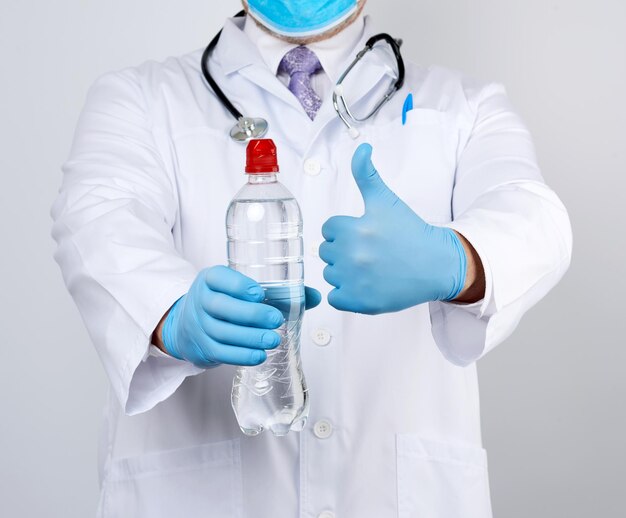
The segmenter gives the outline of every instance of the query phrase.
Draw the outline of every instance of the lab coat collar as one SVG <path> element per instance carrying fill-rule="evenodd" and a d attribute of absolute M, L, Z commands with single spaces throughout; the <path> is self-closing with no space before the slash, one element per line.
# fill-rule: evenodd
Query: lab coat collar
<path fill-rule="evenodd" d="M 234 17 L 226 19 L 214 56 L 226 75 L 231 74 L 251 65 L 264 65 L 273 75 L 277 74 L 278 65 L 284 54 L 296 46 L 270 36 L 259 40 L 266 50 L 262 53 L 244 31 L 246 17 Z M 340 33 L 326 40 L 307 45 L 315 52 L 333 85 L 368 39 L 372 34 L 372 23 L 369 16 L 362 16 Z M 259 27 L 247 28 L 252 31 L 261 31 Z M 264 54 L 267 58 L 267 63 L 263 58 Z"/>
<path fill-rule="evenodd" d="M 242 69 L 247 66 L 255 64 L 265 64 L 259 51 L 250 39 L 244 34 L 243 29 L 245 21 L 245 17 L 234 17 L 226 19 L 219 40 L 214 52 L 214 58 L 220 65 L 225 75 L 229 75 Z"/>
<path fill-rule="evenodd" d="M 219 65 L 225 75 L 229 75 L 237 72 L 244 77 L 301 112 L 304 118 L 308 119 L 298 100 L 280 81 L 264 61 L 257 47 L 243 31 L 245 20 L 243 16 L 226 19 L 219 42 L 214 52 L 214 58 Z M 334 82 L 353 60 L 359 50 L 364 47 L 365 43 L 373 34 L 373 28 L 369 16 L 364 16 L 360 39 L 349 52 L 345 52 L 342 60 L 337 60 L 335 70 L 328 71 L 330 79 Z M 368 94 L 379 82 L 383 77 L 390 72 L 389 68 L 382 65 L 368 67 L 351 97 L 356 103 Z M 315 119 L 310 127 L 313 140 L 318 136 L 326 125 L 334 119 L 338 119 L 332 104 L 332 91 L 325 99 Z"/>
<path fill-rule="evenodd" d="M 331 38 L 314 43 L 308 46 L 318 57 L 324 70 L 328 76 L 332 84 L 334 85 L 349 63 L 360 49 L 360 45 L 369 22 L 369 17 L 365 16 L 360 16 L 353 23 Z"/>

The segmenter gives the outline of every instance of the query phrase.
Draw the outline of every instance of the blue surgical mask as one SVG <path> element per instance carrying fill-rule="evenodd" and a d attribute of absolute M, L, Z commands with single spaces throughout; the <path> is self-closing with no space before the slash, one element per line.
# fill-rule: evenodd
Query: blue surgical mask
<path fill-rule="evenodd" d="M 260 23 L 276 34 L 293 37 L 302 37 L 320 34 L 335 27 L 348 18 L 356 11 L 358 0 L 248 0 L 249 13 Z"/>

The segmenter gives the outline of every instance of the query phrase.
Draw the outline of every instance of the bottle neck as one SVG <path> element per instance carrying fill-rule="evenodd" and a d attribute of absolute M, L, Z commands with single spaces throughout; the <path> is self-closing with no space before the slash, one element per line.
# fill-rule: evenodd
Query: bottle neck
<path fill-rule="evenodd" d="M 264 184 L 273 183 L 277 182 L 277 178 L 275 173 L 257 173 L 253 174 L 248 174 L 248 184 Z"/>

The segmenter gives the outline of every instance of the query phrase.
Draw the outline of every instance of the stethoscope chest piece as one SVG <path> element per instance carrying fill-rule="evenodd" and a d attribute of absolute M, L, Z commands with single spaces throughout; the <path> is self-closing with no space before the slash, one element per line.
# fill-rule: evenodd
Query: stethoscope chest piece
<path fill-rule="evenodd" d="M 265 119 L 261 118 L 240 117 L 236 125 L 230 130 L 230 135 L 233 140 L 240 142 L 245 142 L 251 139 L 262 138 L 267 132 L 268 128 L 268 124 Z"/>

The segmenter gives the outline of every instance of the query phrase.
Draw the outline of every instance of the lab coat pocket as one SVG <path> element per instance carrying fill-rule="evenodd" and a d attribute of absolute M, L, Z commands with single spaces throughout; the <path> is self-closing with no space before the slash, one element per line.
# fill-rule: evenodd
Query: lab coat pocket
<path fill-rule="evenodd" d="M 403 126 L 400 117 L 379 125 L 372 124 L 364 127 L 362 140 L 371 144 L 373 148 L 372 161 L 386 184 L 414 211 L 428 221 L 432 219 L 451 219 L 451 203 L 456 165 L 456 149 L 458 141 L 458 132 L 447 114 L 436 110 L 417 108 L 407 113 L 407 122 Z"/>
<path fill-rule="evenodd" d="M 175 516 L 214 518 L 232 517 L 242 518 L 242 483 L 239 439 L 235 439 L 181 449 L 150 453 L 137 457 L 118 459 L 112 462 L 105 479 L 99 516 L 103 518 L 171 518 Z"/>
<path fill-rule="evenodd" d="M 426 440 L 411 434 L 396 434 L 397 460 L 398 518 L 492 518 L 490 499 L 487 468 L 487 459 L 485 450 L 479 447 Z"/>

